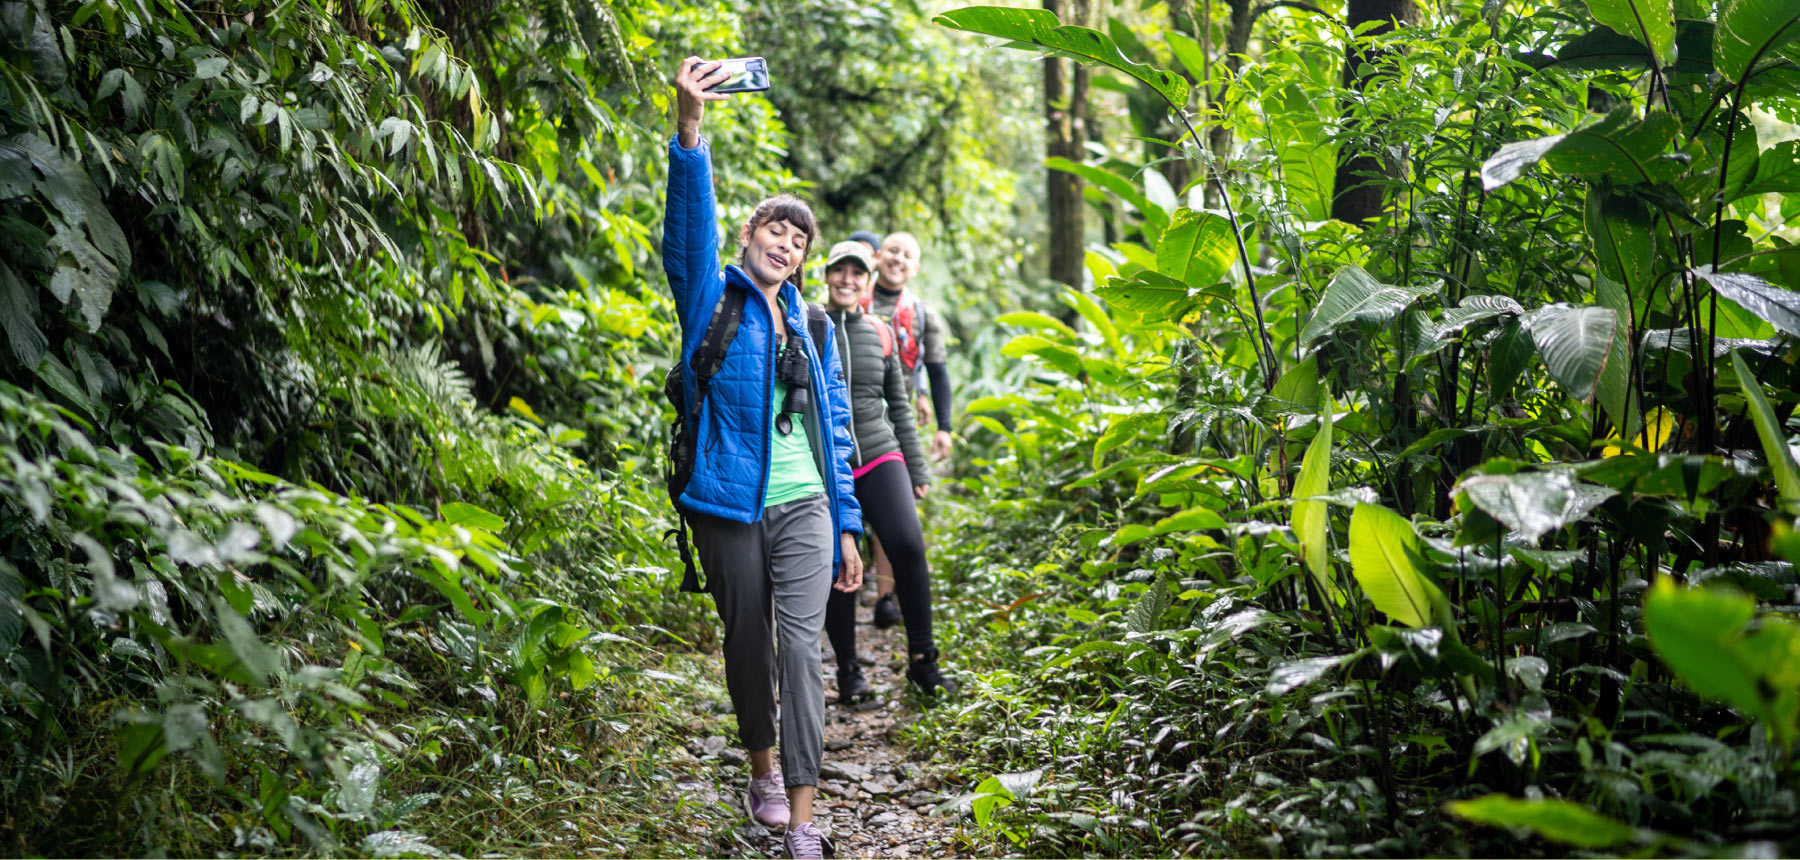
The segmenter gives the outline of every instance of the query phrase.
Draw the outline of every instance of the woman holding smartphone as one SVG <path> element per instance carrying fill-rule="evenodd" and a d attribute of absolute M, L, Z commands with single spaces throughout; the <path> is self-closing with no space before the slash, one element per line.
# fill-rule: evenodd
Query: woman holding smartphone
<path fill-rule="evenodd" d="M 855 545 L 862 523 L 851 474 L 850 410 L 837 352 L 830 334 L 813 344 L 801 291 L 803 262 L 818 236 L 815 217 L 804 202 L 784 194 L 763 201 L 738 231 L 738 263 L 721 269 L 710 151 L 699 133 L 706 103 L 729 97 L 709 90 L 731 77 L 718 63 L 688 57 L 677 74 L 677 135 L 671 143 L 662 258 L 682 328 L 683 419 L 694 449 L 692 469 L 677 502 L 694 530 L 696 550 L 724 627 L 725 679 L 753 772 L 744 796 L 746 810 L 759 824 L 786 829 L 785 846 L 789 857 L 823 857 L 827 846 L 811 815 L 823 741 L 824 693 L 817 648 L 831 589 L 853 594 L 862 582 L 861 560 Z M 693 360 L 733 290 L 742 291 L 742 310 L 718 368 L 697 403 Z M 773 761 L 779 727 L 781 767 Z"/>

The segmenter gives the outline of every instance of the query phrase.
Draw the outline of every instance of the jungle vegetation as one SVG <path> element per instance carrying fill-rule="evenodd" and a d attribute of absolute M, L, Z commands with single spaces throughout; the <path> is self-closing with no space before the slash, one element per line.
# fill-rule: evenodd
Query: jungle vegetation
<path fill-rule="evenodd" d="M 831 240 L 859 228 L 912 230 L 926 246 L 925 290 L 955 334 L 961 444 L 928 505 L 945 652 L 965 688 L 912 723 L 907 740 L 964 792 L 944 805 L 964 853 L 987 855 L 1790 855 L 1800 851 L 1800 596 L 1795 407 L 1800 401 L 1800 6 L 1789 0 L 1051 0 L 1015 8 L 837 0 L 745 5 L 699 0 L 223 0 L 0 0 L 0 850 L 11 855 L 707 855 L 672 789 L 690 733 L 719 699 L 711 605 L 677 593 L 661 474 L 668 413 L 659 389 L 676 335 L 656 248 L 673 63 L 682 56 L 768 56 L 777 88 L 709 113 L 724 225 L 777 189 L 811 198 Z"/>

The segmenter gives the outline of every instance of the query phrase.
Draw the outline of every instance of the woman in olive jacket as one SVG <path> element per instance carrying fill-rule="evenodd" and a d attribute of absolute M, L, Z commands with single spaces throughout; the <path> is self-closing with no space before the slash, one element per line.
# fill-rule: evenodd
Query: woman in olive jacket
<path fill-rule="evenodd" d="M 827 312 L 834 322 L 835 350 L 841 359 L 851 407 L 851 465 L 855 491 L 867 527 L 875 532 L 893 564 L 896 594 L 906 626 L 909 656 L 907 678 L 928 695 L 955 691 L 956 685 L 941 674 L 932 634 L 929 571 L 915 500 L 925 497 L 929 475 L 918 435 L 903 368 L 895 352 L 893 334 L 879 318 L 861 313 L 860 302 L 873 268 L 868 250 L 861 242 L 839 242 L 827 256 Z M 827 601 L 826 630 L 838 659 L 837 679 L 840 701 L 850 702 L 873 695 L 855 655 L 855 597 L 850 593 L 835 590 Z"/>

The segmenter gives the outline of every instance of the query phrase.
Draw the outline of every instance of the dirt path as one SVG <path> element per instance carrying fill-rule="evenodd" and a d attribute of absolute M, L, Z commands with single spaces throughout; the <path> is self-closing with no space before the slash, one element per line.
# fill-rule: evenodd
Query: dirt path
<path fill-rule="evenodd" d="M 834 841 L 838 858 L 899 858 L 952 857 L 957 815 L 932 816 L 928 813 L 959 790 L 941 784 L 928 755 L 921 755 L 899 743 L 901 728 L 917 714 L 904 677 L 902 629 L 879 631 L 869 624 L 870 609 L 859 606 L 859 647 L 865 675 L 878 694 L 875 700 L 853 708 L 838 703 L 834 677 L 835 659 L 826 644 L 820 657 L 826 677 L 827 708 L 824 758 L 814 820 Z M 713 784 L 686 786 L 715 810 L 728 803 L 735 810 L 748 772 L 741 752 L 724 742 L 735 733 L 732 715 L 718 714 L 714 733 L 693 744 L 693 754 L 712 764 Z M 783 857 L 782 838 L 750 821 L 740 810 L 728 820 L 714 819 L 713 838 L 720 857 Z"/>

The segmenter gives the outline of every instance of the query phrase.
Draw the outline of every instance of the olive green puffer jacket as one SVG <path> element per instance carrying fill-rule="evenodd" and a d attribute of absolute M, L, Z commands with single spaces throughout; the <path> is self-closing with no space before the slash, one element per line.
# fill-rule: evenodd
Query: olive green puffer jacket
<path fill-rule="evenodd" d="M 851 404 L 852 469 L 895 451 L 902 451 L 914 486 L 929 485 L 930 477 L 918 436 L 914 411 L 907 390 L 906 374 L 897 355 L 884 355 L 884 339 L 874 326 L 883 324 L 859 311 L 827 310 L 835 325 L 835 336 Z"/>

